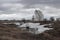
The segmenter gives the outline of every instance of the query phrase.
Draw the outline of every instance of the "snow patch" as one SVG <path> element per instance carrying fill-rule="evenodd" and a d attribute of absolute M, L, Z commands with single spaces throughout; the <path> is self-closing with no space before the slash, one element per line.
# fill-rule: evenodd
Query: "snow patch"
<path fill-rule="evenodd" d="M 26 28 L 28 25 L 30 29 L 34 29 L 32 31 L 30 31 L 32 33 L 38 34 L 50 29 L 49 30 L 54 28 L 46 28 L 44 27 L 45 25 L 40 25 L 40 23 L 24 23 L 24 24 L 18 27 L 23 27 Z M 37 28 L 38 30 L 36 30 Z M 34 31 L 33 31 L 34 30 Z"/>

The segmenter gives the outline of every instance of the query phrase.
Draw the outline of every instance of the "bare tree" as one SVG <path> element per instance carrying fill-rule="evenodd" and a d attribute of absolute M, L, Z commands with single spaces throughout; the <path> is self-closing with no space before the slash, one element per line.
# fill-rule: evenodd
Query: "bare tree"
<path fill-rule="evenodd" d="M 53 16 L 52 18 L 51 16 L 50 21 L 54 21 L 55 20 Z"/>
<path fill-rule="evenodd" d="M 35 10 L 35 15 L 37 20 L 40 21 L 43 19 L 43 15 L 41 11 L 39 10 Z"/>

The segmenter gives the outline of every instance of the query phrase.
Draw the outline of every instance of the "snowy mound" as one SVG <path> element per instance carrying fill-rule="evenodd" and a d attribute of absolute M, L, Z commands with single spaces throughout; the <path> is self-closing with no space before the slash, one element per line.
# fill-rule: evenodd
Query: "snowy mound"
<path fill-rule="evenodd" d="M 46 25 L 38 25 L 41 23 L 25 23 L 20 26 L 18 27 L 22 27 L 26 28 L 24 27 L 29 26 L 29 28 L 34 29 L 29 32 L 31 32 L 37 34 L 44 32 L 44 31 L 52 29 L 53 28 L 47 28 L 43 27 Z M 38 30 L 35 29 L 39 28 L 38 29 Z M 33 30 L 34 30 L 34 31 L 33 32 Z"/>

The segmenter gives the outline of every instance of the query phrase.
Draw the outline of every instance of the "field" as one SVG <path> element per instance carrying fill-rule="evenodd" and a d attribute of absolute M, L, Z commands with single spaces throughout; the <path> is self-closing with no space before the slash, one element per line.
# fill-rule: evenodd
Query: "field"
<path fill-rule="evenodd" d="M 18 28 L 17 25 L 13 24 L 2 24 L 4 23 L 8 23 L 13 22 L 11 23 L 18 22 L 16 21 L 10 21 L 4 20 L 6 21 L 0 21 L 0 40 L 60 40 L 60 21 L 48 22 L 49 21 L 42 22 L 40 23 L 44 24 L 48 23 L 47 24 L 49 23 L 53 23 L 52 27 L 53 25 L 53 29 L 51 30 L 45 31 L 42 33 L 36 35 L 28 32 L 29 31 L 22 31 L 21 28 Z M 17 21 L 19 22 L 21 22 L 21 21 Z M 29 22 L 31 22 L 30 20 Z M 35 22 L 34 21 L 34 23 L 35 23 Z"/>

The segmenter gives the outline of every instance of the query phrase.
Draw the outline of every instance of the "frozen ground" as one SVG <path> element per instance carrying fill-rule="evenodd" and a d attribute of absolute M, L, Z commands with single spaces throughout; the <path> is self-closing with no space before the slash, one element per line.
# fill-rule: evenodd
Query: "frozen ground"
<path fill-rule="evenodd" d="M 43 27 L 46 25 L 50 25 L 52 24 L 48 24 L 40 25 L 40 23 L 22 23 L 24 22 L 20 23 L 16 22 L 17 23 L 13 23 L 19 26 L 17 27 L 24 29 L 22 30 L 26 30 L 26 27 L 29 26 L 30 30 L 29 28 L 29 32 L 37 34 L 44 32 L 44 31 L 54 29 L 52 28 L 47 28 Z M 6 24 L 12 24 L 10 23 L 3 23 Z M 20 25 L 21 24 L 23 25 Z"/>
<path fill-rule="evenodd" d="M 30 29 L 34 29 L 29 32 L 31 32 L 37 34 L 41 33 L 47 30 L 54 29 L 52 28 L 47 28 L 43 27 L 47 24 L 43 25 L 40 25 L 40 23 L 24 23 L 20 26 L 18 27 L 22 27 L 26 28 L 24 27 L 29 26 Z M 38 29 L 38 30 L 37 31 L 37 29 Z M 34 30 L 34 31 L 33 32 L 33 30 Z"/>

